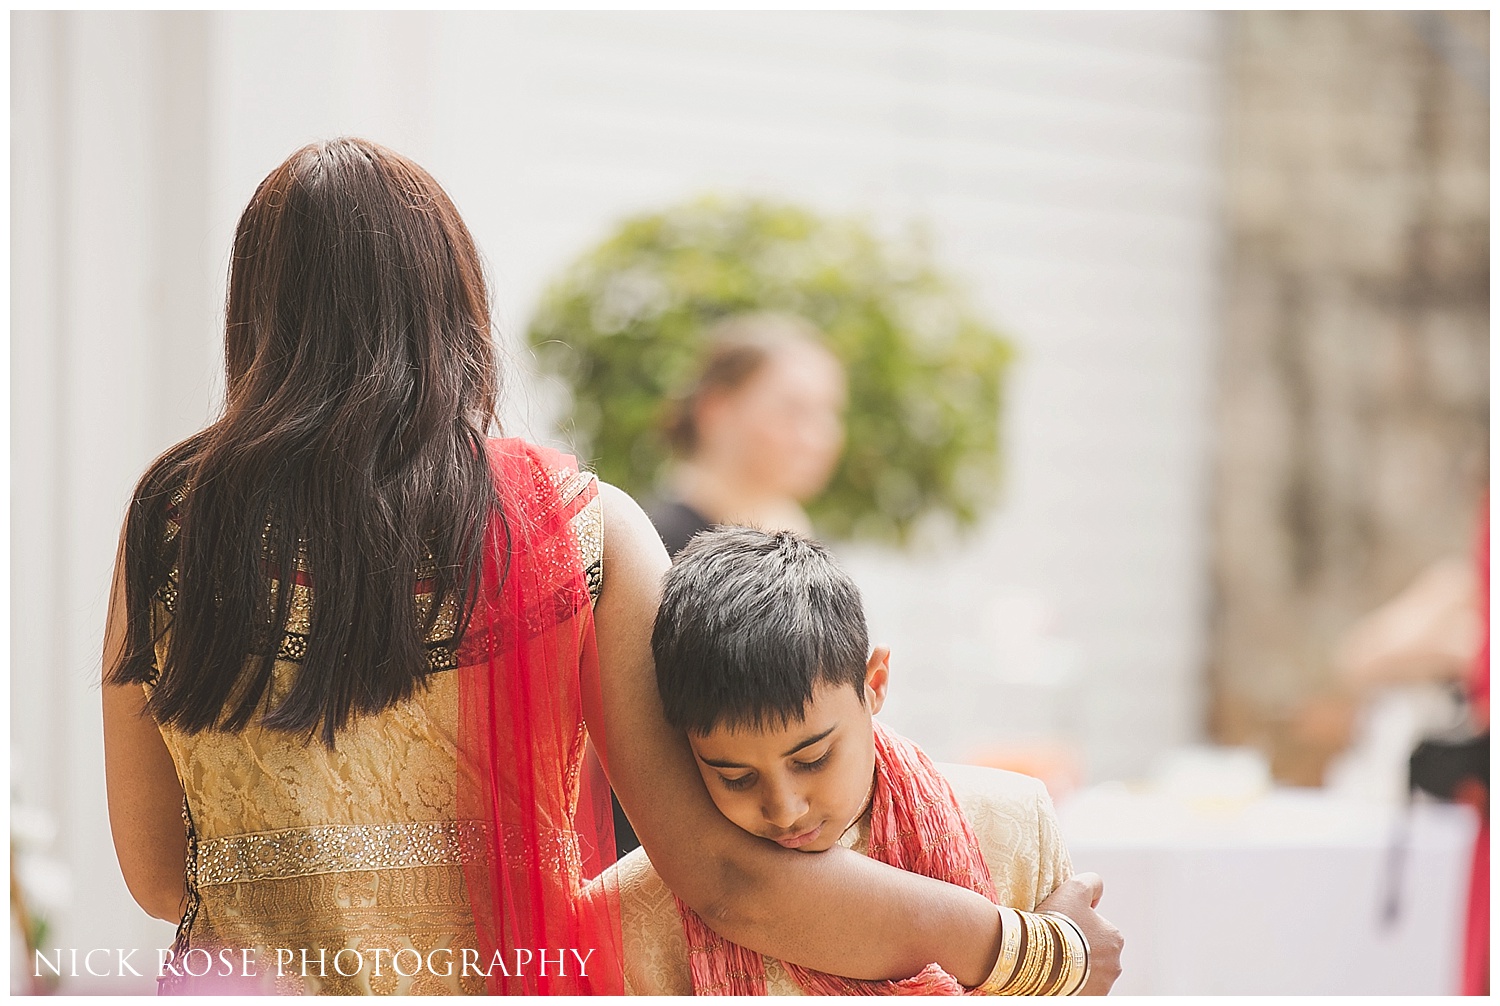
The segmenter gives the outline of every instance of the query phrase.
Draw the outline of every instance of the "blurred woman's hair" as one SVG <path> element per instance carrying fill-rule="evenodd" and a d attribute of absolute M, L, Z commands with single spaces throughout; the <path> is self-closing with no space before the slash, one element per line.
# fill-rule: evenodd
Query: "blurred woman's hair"
<path fill-rule="evenodd" d="M 713 324 L 704 334 L 705 348 L 694 379 L 685 392 L 669 404 L 665 429 L 667 441 L 680 456 L 690 457 L 698 450 L 700 440 L 696 417 L 699 405 L 712 394 L 732 393 L 741 389 L 770 361 L 775 353 L 789 346 L 801 344 L 823 345 L 822 333 L 815 325 L 800 316 L 774 312 L 755 312 L 731 315 Z"/>
<path fill-rule="evenodd" d="M 363 139 L 341 138 L 298 149 L 261 183 L 237 224 L 229 277 L 225 337 L 226 404 L 219 420 L 158 458 L 138 483 L 126 523 L 125 554 L 128 628 L 124 657 L 105 673 L 114 684 L 156 681 L 149 708 L 157 720 L 190 731 L 243 728 L 259 710 L 267 728 L 321 735 L 326 744 L 356 714 L 378 711 L 410 696 L 431 668 L 427 642 L 445 598 L 460 614 L 452 645 L 463 632 L 476 592 L 484 531 L 497 503 L 484 440 L 494 424 L 497 378 L 485 277 L 476 246 L 450 198 L 427 172 L 404 156 Z M 296 582 L 311 591 L 311 621 L 299 672 L 289 692 L 272 707 L 270 687 Z M 172 601 L 170 644 L 158 666 L 150 608 L 155 596 Z M 415 595 L 419 571 L 430 603 L 420 609 Z"/>

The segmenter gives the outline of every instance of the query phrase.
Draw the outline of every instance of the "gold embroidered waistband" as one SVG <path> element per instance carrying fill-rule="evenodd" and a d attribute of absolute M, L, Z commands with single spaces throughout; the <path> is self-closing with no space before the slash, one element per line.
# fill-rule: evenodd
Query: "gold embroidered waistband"
<path fill-rule="evenodd" d="M 477 826 L 438 821 L 359 825 L 325 825 L 237 835 L 200 841 L 197 852 L 196 883 L 201 886 L 349 871 L 463 864 L 465 847 L 471 848 L 481 829 Z"/>
<path fill-rule="evenodd" d="M 236 835 L 198 841 L 194 878 L 198 887 L 333 873 L 435 866 L 460 866 L 486 847 L 488 827 L 482 822 L 431 821 L 357 825 L 324 825 Z M 540 867 L 558 874 L 578 876 L 582 860 L 575 831 L 548 831 L 538 844 L 506 828 L 506 859 L 511 865 L 524 868 Z"/>

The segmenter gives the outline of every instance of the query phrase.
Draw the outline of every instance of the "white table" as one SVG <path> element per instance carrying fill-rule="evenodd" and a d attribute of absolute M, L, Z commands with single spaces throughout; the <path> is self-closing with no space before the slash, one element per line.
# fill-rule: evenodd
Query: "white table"
<path fill-rule="evenodd" d="M 1322 790 L 1277 789 L 1254 798 L 1238 800 L 1192 800 L 1107 784 L 1077 793 L 1058 807 L 1076 870 L 1098 872 L 1106 881 L 1100 911 L 1126 934 L 1118 994 L 1453 994 L 1458 987 L 1468 876 L 1478 820 L 1469 808 L 1419 803 L 1412 815 L 1400 891 L 1400 915 L 1392 927 L 1382 922 L 1390 849 L 1399 807 L 1333 796 Z"/>

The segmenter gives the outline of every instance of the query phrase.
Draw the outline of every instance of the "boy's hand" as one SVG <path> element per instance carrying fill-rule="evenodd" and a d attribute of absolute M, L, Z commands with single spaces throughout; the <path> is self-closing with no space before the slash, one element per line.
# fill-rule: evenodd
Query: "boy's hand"
<path fill-rule="evenodd" d="M 1124 941 L 1120 931 L 1095 911 L 1103 892 L 1103 880 L 1095 873 L 1082 873 L 1065 882 L 1036 907 L 1036 911 L 1055 911 L 1067 916 L 1079 926 L 1088 942 L 1090 966 L 1089 979 L 1079 995 L 1106 995 L 1121 973 L 1120 956 Z"/>

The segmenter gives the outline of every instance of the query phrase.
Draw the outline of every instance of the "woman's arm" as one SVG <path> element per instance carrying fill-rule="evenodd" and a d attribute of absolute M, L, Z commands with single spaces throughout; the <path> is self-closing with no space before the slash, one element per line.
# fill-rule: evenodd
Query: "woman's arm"
<path fill-rule="evenodd" d="M 605 484 L 601 489 L 605 514 L 605 586 L 596 617 L 603 709 L 589 710 L 610 780 L 654 865 L 668 886 L 723 936 L 752 949 L 801 965 L 854 978 L 897 979 L 912 976 L 934 960 L 966 985 L 977 985 L 986 978 L 999 952 L 1000 920 L 993 904 L 973 891 L 894 868 L 840 847 L 812 855 L 781 849 L 741 831 L 718 812 L 704 788 L 685 739 L 665 722 L 656 685 L 649 639 L 668 558 L 647 517 L 627 494 Z M 600 714 L 607 727 L 596 733 Z"/>
<path fill-rule="evenodd" d="M 117 855 L 127 886 L 137 903 L 151 916 L 175 923 L 180 920 L 185 898 L 186 837 L 181 815 L 183 793 L 170 755 L 156 724 L 147 711 L 141 685 L 112 685 L 106 680 L 102 685 L 105 766 L 109 820 Z M 124 651 L 126 618 L 125 604 L 124 535 L 122 531 L 108 610 L 103 651 L 103 672 L 106 678 Z"/>

